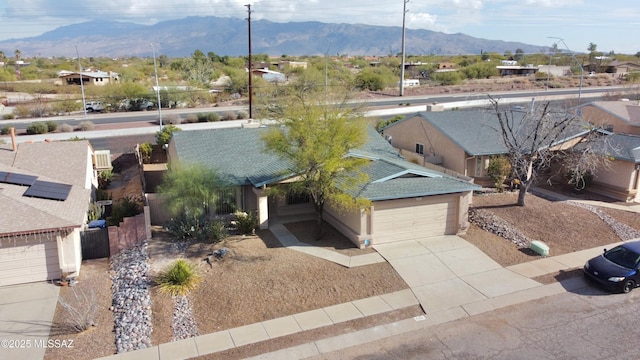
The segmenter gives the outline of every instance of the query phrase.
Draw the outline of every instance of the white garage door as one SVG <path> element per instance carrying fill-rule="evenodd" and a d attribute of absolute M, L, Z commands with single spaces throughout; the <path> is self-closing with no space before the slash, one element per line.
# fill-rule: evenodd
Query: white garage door
<path fill-rule="evenodd" d="M 45 239 L 39 240 L 33 239 L 27 240 L 17 239 L 14 243 L 14 239 L 5 239 L 2 239 L 0 249 L 0 286 L 50 280 L 60 278 L 62 274 L 60 270 L 58 257 L 57 244 L 55 240 Z"/>
<path fill-rule="evenodd" d="M 373 225 L 375 244 L 379 244 L 405 240 L 426 238 L 435 236 L 456 234 L 457 228 L 457 196 L 447 195 L 376 202 L 374 203 Z"/>

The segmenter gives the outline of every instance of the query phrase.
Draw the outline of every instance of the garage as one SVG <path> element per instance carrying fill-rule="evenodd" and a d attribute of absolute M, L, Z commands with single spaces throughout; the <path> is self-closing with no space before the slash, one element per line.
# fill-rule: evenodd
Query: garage
<path fill-rule="evenodd" d="M 61 272 L 58 257 L 57 243 L 54 236 L 51 240 L 41 234 L 39 239 L 32 235 L 27 237 L 5 238 L 1 238 L 0 255 L 0 286 L 42 281 L 57 279 L 61 277 Z"/>
<path fill-rule="evenodd" d="M 426 238 L 436 236 L 457 234 L 457 212 L 458 206 L 457 202 L 458 196 L 454 195 L 430 196 L 375 202 L 373 214 L 373 233 L 375 237 L 375 244 L 381 244 L 406 240 Z"/>

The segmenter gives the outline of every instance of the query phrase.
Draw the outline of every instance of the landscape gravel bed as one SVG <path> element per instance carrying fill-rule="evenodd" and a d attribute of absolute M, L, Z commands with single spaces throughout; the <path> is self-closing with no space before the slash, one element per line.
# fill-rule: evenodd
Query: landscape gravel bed
<path fill-rule="evenodd" d="M 200 335 L 198 329 L 197 325 L 194 319 L 188 296 L 174 296 L 173 329 L 174 336 L 172 340 L 181 340 Z"/>
<path fill-rule="evenodd" d="M 113 298 L 112 307 L 114 314 L 114 329 L 116 337 L 116 346 L 118 353 L 151 347 L 151 334 L 153 330 L 151 318 L 151 299 L 149 291 L 150 283 L 147 276 L 149 268 L 146 242 L 126 249 L 111 257 L 110 266 L 110 273 L 112 281 L 112 294 Z"/>

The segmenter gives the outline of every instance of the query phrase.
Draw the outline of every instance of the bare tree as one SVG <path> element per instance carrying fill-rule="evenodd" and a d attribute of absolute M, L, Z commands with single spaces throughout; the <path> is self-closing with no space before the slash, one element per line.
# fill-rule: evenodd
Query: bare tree
<path fill-rule="evenodd" d="M 512 111 L 499 106 L 498 100 L 492 98 L 491 102 L 498 121 L 498 130 L 507 149 L 507 155 L 511 164 L 512 175 L 520 184 L 517 205 L 524 206 L 526 195 L 531 185 L 537 182 L 543 172 L 551 168 L 553 161 L 562 159 L 563 165 L 563 170 L 571 175 L 569 182 L 575 184 L 583 183 L 585 176 L 595 171 L 602 163 L 607 161 L 607 157 L 595 148 L 606 141 L 606 136 L 601 134 L 597 128 L 582 120 L 574 114 L 564 111 L 554 111 L 548 103 L 532 108 L 528 111 Z"/>

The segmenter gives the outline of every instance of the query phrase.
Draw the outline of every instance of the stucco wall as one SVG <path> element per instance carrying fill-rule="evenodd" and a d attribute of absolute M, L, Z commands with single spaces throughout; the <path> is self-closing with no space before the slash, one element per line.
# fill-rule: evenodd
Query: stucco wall
<path fill-rule="evenodd" d="M 608 125 L 613 126 L 613 132 L 617 133 L 626 134 L 640 135 L 640 127 L 631 125 L 626 121 L 608 112 L 590 105 L 582 107 L 582 118 L 596 126 L 606 126 Z"/>
<path fill-rule="evenodd" d="M 419 117 L 414 117 L 397 123 L 383 131 L 383 135 L 392 135 L 391 143 L 394 147 L 406 150 L 415 154 L 415 149 L 416 143 L 424 144 L 424 156 L 441 156 L 443 160 L 442 166 L 467 176 L 474 175 L 465 171 L 465 152 L 446 136 L 442 135 L 439 131 L 426 121 Z"/>

